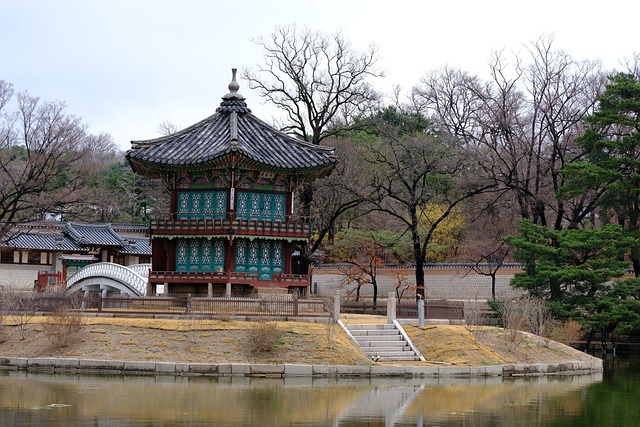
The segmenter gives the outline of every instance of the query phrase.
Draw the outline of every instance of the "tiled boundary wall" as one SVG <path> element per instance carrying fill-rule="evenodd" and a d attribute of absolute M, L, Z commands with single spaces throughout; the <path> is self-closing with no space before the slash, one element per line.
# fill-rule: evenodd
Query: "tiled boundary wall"
<path fill-rule="evenodd" d="M 481 300 L 492 298 L 492 277 L 480 275 L 464 265 L 458 264 L 435 264 L 425 267 L 425 290 L 428 299 Z M 342 296 L 354 295 L 356 284 L 344 284 L 345 274 L 336 264 L 326 264 L 313 267 L 311 278 L 311 292 L 320 296 L 333 295 L 335 291 L 339 290 Z M 402 274 L 410 287 L 415 287 L 415 269 L 405 266 L 393 268 L 382 266 L 377 271 L 378 295 L 386 296 L 390 292 L 394 292 L 398 281 L 398 274 Z M 515 274 L 522 271 L 520 264 L 498 269 L 496 277 L 496 299 L 502 299 L 520 296 L 524 291 L 510 287 L 510 282 Z M 371 297 L 373 292 L 373 286 L 366 284 L 361 287 L 360 293 L 361 297 Z M 415 298 L 414 291 L 406 291 L 403 296 L 410 300 Z"/>
<path fill-rule="evenodd" d="M 603 371 L 602 360 L 595 358 L 590 362 L 580 361 L 568 361 L 563 363 L 541 364 L 510 364 L 474 367 L 452 366 L 394 366 L 382 365 L 360 366 L 343 366 L 288 364 L 273 365 L 267 364 L 219 364 L 100 360 L 68 358 L 0 358 L 0 369 L 9 370 L 24 370 L 37 372 L 58 373 L 98 374 L 203 376 L 224 377 L 284 378 L 292 377 L 335 378 L 367 378 L 390 377 L 413 378 L 517 377 L 553 375 L 584 375 Z"/>

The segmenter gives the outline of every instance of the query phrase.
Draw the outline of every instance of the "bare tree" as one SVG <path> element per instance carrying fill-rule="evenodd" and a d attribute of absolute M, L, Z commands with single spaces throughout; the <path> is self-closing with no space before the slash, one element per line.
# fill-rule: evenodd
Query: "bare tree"
<path fill-rule="evenodd" d="M 337 229 L 342 223 L 351 221 L 369 212 L 372 208 L 367 202 L 372 196 L 373 190 L 370 184 L 370 175 L 364 160 L 363 148 L 349 139 L 331 139 L 330 144 L 336 147 L 339 161 L 332 174 L 313 183 L 312 215 L 314 216 L 316 233 L 312 236 L 309 253 L 316 251 L 325 239 L 331 244 Z"/>
<path fill-rule="evenodd" d="M 483 275 L 491 278 L 491 288 L 492 298 L 496 299 L 496 278 L 499 270 L 511 260 L 512 251 L 510 246 L 504 241 L 503 236 L 516 233 L 516 214 L 508 198 L 501 198 L 485 197 L 481 196 L 476 199 L 475 209 L 471 208 L 467 209 L 467 215 L 468 225 L 465 232 L 464 245 L 459 258 L 463 262 L 471 264 L 468 274 L 473 273 Z"/>
<path fill-rule="evenodd" d="M 8 111 L 8 107 L 14 96 L 13 86 L 6 82 L 0 80 L 0 220 L 0 237 L 4 237 L 16 222 L 38 219 L 46 213 L 64 213 L 67 206 L 84 199 L 87 181 L 95 174 L 91 161 L 91 141 L 87 136 L 84 125 L 79 118 L 65 113 L 65 105 L 60 102 L 45 102 L 26 93 L 18 93 L 15 97 L 16 111 Z"/>
<path fill-rule="evenodd" d="M 631 57 L 625 58 L 621 61 L 621 64 L 624 72 L 627 72 L 636 76 L 640 78 L 640 52 L 634 52 Z"/>
<path fill-rule="evenodd" d="M 575 138 L 582 133 L 582 118 L 593 110 L 598 95 L 603 87 L 603 77 L 597 62 L 577 62 L 564 52 L 552 49 L 553 37 L 544 36 L 527 47 L 530 60 L 525 64 L 522 58 L 516 54 L 511 65 L 503 52 L 494 52 L 490 66 L 491 78 L 487 81 L 459 70 L 446 69 L 428 74 L 413 91 L 413 103 L 432 119 L 436 126 L 461 138 L 477 151 L 477 156 L 484 159 L 484 172 L 506 191 L 501 194 L 517 201 L 521 218 L 528 218 L 539 224 L 558 229 L 576 226 L 593 212 L 598 194 L 586 194 L 567 200 L 557 196 L 564 182 L 563 167 L 583 156 Z"/>
<path fill-rule="evenodd" d="M 491 277 L 491 289 L 492 299 L 496 299 L 496 277 L 498 272 L 505 264 L 510 254 L 510 247 L 505 241 L 491 240 L 485 246 L 476 260 L 471 266 L 471 270 L 480 275 Z"/>
<path fill-rule="evenodd" d="M 25 339 L 27 330 L 26 326 L 34 316 L 37 309 L 37 294 L 30 292 L 9 292 L 5 291 L 0 296 L 2 300 L 2 304 L 4 308 L 4 312 L 9 315 L 13 323 L 17 328 L 21 340 Z"/>
<path fill-rule="evenodd" d="M 343 285 L 348 286 L 355 284 L 356 300 L 359 301 L 360 290 L 363 285 L 371 284 L 373 292 L 372 304 L 376 307 L 378 294 L 378 271 L 384 263 L 385 252 L 393 250 L 393 246 L 398 242 L 398 238 L 395 234 L 382 229 L 346 229 L 340 239 L 336 240 L 329 248 L 332 258 L 345 267 L 338 268 L 344 276 Z"/>
<path fill-rule="evenodd" d="M 312 30 L 307 27 L 299 28 L 294 25 L 276 28 L 268 39 L 259 38 L 254 42 L 263 48 L 265 53 L 264 65 L 242 71 L 243 78 L 248 81 L 250 88 L 255 89 L 268 101 L 284 112 L 285 118 L 279 123 L 281 130 L 313 144 L 320 144 L 322 140 L 352 127 L 356 116 L 365 115 L 374 110 L 380 97 L 368 81 L 383 76 L 383 72 L 376 69 L 378 50 L 373 44 L 363 52 L 357 50 L 338 32 L 332 35 Z M 303 216 L 310 217 L 314 195 L 312 185 L 307 184 L 302 188 L 300 210 Z M 339 214 L 361 203 L 349 201 L 333 211 Z M 312 252 L 305 251 L 304 255 L 307 263 Z M 334 224 L 329 220 L 324 229 L 329 230 Z M 321 238 L 312 245 L 317 247 Z"/>
<path fill-rule="evenodd" d="M 276 28 L 267 40 L 259 37 L 255 42 L 265 50 L 265 65 L 243 71 L 243 78 L 249 82 L 250 88 L 255 89 L 271 103 L 284 112 L 286 117 L 282 125 L 282 130 L 308 142 L 318 144 L 325 138 L 336 134 L 345 127 L 350 125 L 355 116 L 364 115 L 377 107 L 379 96 L 369 83 L 370 79 L 384 76 L 383 72 L 376 69 L 378 58 L 378 48 L 372 44 L 363 52 L 358 51 L 338 32 L 331 36 L 305 27 L 299 28 L 294 25 Z"/>
<path fill-rule="evenodd" d="M 177 125 L 169 120 L 165 120 L 158 125 L 158 130 L 161 135 L 165 136 L 170 135 L 179 131 L 180 129 Z"/>
<path fill-rule="evenodd" d="M 417 292 L 424 297 L 424 267 L 427 251 L 436 229 L 459 205 L 473 197 L 488 191 L 496 187 L 493 182 L 483 180 L 477 169 L 473 158 L 469 157 L 458 140 L 445 135 L 436 135 L 416 134 L 400 136 L 394 133 L 393 129 L 386 129 L 382 140 L 368 143 L 368 162 L 371 166 L 373 187 L 378 191 L 378 199 L 372 201 L 378 210 L 388 214 L 404 225 L 411 238 L 413 259 L 416 265 L 416 282 Z M 429 203 L 434 203 L 442 207 L 442 213 L 426 222 L 421 216 L 426 214 L 424 207 Z"/>

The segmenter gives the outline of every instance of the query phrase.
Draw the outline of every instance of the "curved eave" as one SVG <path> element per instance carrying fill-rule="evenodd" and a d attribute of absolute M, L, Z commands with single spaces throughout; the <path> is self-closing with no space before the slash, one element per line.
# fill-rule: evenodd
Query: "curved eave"
<path fill-rule="evenodd" d="M 168 173 L 181 171 L 186 169 L 195 170 L 200 170 L 225 169 L 233 166 L 235 169 L 245 169 L 266 171 L 288 175 L 305 176 L 312 178 L 318 178 L 326 176 L 331 173 L 336 164 L 335 162 L 329 162 L 319 165 L 311 167 L 285 168 L 274 166 L 257 161 L 239 152 L 228 152 L 216 158 L 203 162 L 191 164 L 171 164 L 151 162 L 135 158 L 126 157 L 135 172 L 153 178 L 159 178 Z"/>
<path fill-rule="evenodd" d="M 174 140 L 184 137 L 198 131 L 201 128 L 205 126 L 210 122 L 220 117 L 220 113 L 216 113 L 205 118 L 194 124 L 174 133 L 156 138 L 147 140 L 135 140 L 131 141 L 131 149 L 126 152 L 127 156 L 134 151 L 141 150 L 169 143 Z"/>
<path fill-rule="evenodd" d="M 250 113 L 238 113 L 232 112 L 219 112 L 189 127 L 174 134 L 146 141 L 132 141 L 132 149 L 126 152 L 126 156 L 133 169 L 146 175 L 155 176 L 160 171 L 171 171 L 189 169 L 208 169 L 238 163 L 253 168 L 302 175 L 323 175 L 329 172 L 337 161 L 334 148 L 316 145 L 301 141 L 271 127 Z"/>

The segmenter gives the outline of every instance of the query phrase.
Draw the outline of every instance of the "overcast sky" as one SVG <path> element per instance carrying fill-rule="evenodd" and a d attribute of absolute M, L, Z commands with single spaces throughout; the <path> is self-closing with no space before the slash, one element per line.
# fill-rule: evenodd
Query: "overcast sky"
<path fill-rule="evenodd" d="M 640 11 L 640 2 L 634 0 L 599 2 L 588 0 L 450 0 L 446 1 L 264 0 L 224 1 L 206 0 L 0 0 L 0 79 L 12 83 L 19 92 L 25 90 L 44 99 L 65 101 L 67 112 L 81 117 L 88 125 L 90 133 L 109 133 L 122 149 L 128 149 L 131 141 L 159 137 L 158 124 L 168 120 L 182 129 L 214 113 L 227 89 L 233 67 L 242 69 L 262 63 L 262 51 L 251 40 L 270 34 L 276 26 L 296 24 L 331 33 L 338 30 L 358 49 L 363 50 L 370 44 L 378 45 L 386 78 L 378 83 L 378 89 L 389 92 L 395 84 L 408 89 L 427 71 L 448 65 L 462 68 L 474 73 L 485 73 L 492 49 L 524 50 L 523 46 L 545 34 L 555 34 L 554 48 L 568 51 L 575 59 L 601 59 L 606 68 L 618 68 L 621 60 L 640 50 L 637 22 Z M 240 78 L 240 91 L 255 114 L 269 123 L 274 113 Z"/>

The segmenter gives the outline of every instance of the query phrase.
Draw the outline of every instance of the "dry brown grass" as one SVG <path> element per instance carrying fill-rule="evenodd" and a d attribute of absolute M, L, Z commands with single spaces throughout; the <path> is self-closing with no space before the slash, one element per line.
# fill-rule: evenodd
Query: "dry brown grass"
<path fill-rule="evenodd" d="M 223 363 L 289 363 L 362 365 L 372 363 L 357 348 L 343 331 L 338 331 L 332 350 L 327 343 L 325 325 L 300 322 L 276 322 L 282 333 L 277 346 L 272 351 L 261 354 L 253 354 L 248 347 L 250 332 L 256 323 L 235 321 L 203 320 L 199 325 L 197 340 L 193 342 L 194 330 L 188 320 L 176 320 L 87 318 L 84 329 L 87 333 L 81 341 L 64 348 L 53 348 L 43 335 L 41 322 L 45 321 L 45 317 L 35 317 L 24 327 L 26 340 L 20 340 L 20 333 L 8 318 L 4 336 L 7 340 L 0 344 L 0 356 L 25 357 L 78 357 L 90 359 L 138 360 L 182 362 Z"/>
<path fill-rule="evenodd" d="M 340 327 L 336 327 L 331 341 L 327 340 L 326 325 L 301 322 L 276 322 L 282 335 L 272 351 L 254 355 L 247 345 L 254 322 L 203 320 L 199 328 L 197 342 L 193 343 L 193 333 L 187 320 L 175 320 L 87 318 L 82 340 L 63 348 L 55 348 L 44 337 L 42 324 L 47 318 L 35 317 L 24 327 L 25 339 L 20 341 L 20 333 L 7 317 L 4 335 L 6 341 L 0 344 L 0 357 L 75 357 L 87 359 L 219 363 L 293 363 L 339 365 L 368 365 L 372 363 L 357 347 Z M 421 327 L 405 325 L 405 329 L 428 361 L 474 366 L 510 363 L 548 363 L 572 360 L 587 360 L 590 356 L 566 346 L 555 343 L 546 348 L 541 338 L 526 334 L 516 352 L 509 352 L 501 335 L 504 331 L 499 328 L 485 327 L 477 334 L 477 338 L 462 326 L 440 325 Z M 424 362 L 408 362 L 413 366 Z"/>
<path fill-rule="evenodd" d="M 480 327 L 472 333 L 462 326 L 444 325 L 427 326 L 420 328 L 414 325 L 404 325 L 405 329 L 411 338 L 427 360 L 465 366 L 495 365 L 509 363 L 557 363 L 572 360 L 591 360 L 592 356 L 563 344 L 556 342 L 550 342 L 541 337 L 526 332 L 518 332 L 520 343 L 516 349 L 510 343 L 510 335 L 513 331 L 495 327 Z"/>

